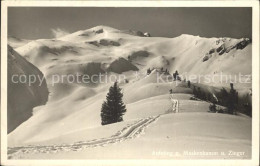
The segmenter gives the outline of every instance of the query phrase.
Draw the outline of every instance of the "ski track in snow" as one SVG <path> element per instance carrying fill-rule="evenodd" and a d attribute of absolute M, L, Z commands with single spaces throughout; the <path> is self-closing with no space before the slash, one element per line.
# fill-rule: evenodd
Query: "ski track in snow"
<path fill-rule="evenodd" d="M 76 142 L 72 144 L 50 145 L 46 146 L 42 145 L 31 145 L 19 147 L 16 147 L 8 148 L 8 158 L 11 159 L 15 158 L 18 159 L 22 154 L 37 153 L 57 153 L 63 151 L 77 151 L 89 148 L 101 147 L 105 146 L 109 144 L 112 144 L 135 138 L 142 134 L 147 126 L 158 119 L 160 115 L 156 116 L 141 119 L 132 124 L 128 125 L 118 132 L 110 137 L 85 141 L 82 141 Z M 166 114 L 169 113 L 178 113 L 179 111 L 178 106 L 179 108 L 179 101 L 173 98 L 173 95 L 170 95 L 170 99 L 172 103 L 172 107 L 170 111 L 166 112 Z"/>
<path fill-rule="evenodd" d="M 137 137 L 144 132 L 144 129 L 151 123 L 157 120 L 160 116 L 160 115 L 156 116 L 146 118 L 139 120 L 136 122 L 127 126 L 110 137 L 106 138 L 96 139 L 93 140 L 76 142 L 72 144 L 52 145 L 47 146 L 41 145 L 43 146 L 37 145 L 31 145 L 19 147 L 16 147 L 8 148 L 8 157 L 9 159 L 18 158 L 23 154 L 34 153 L 32 154 L 39 153 L 55 153 L 63 151 L 78 151 L 83 149 L 90 148 L 106 146 L 106 145 L 121 142 L 130 139 L 136 138 Z"/>

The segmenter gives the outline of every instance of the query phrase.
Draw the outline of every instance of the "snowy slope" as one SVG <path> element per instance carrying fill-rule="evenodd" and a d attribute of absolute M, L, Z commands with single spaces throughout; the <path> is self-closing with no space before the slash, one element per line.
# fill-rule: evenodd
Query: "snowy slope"
<path fill-rule="evenodd" d="M 173 120 L 179 118 L 190 119 L 197 118 L 202 120 L 209 116 L 217 121 L 204 121 L 204 126 L 196 121 L 192 124 L 195 128 L 189 128 L 183 120 L 185 131 L 183 135 L 189 136 L 188 132 L 200 127 L 205 135 L 200 139 L 205 140 L 222 135 L 220 130 L 224 129 L 227 134 L 222 137 L 238 140 L 232 146 L 233 148 L 242 142 L 246 142 L 245 151 L 250 152 L 250 119 L 227 115 L 208 114 L 208 103 L 197 101 L 189 101 L 192 90 L 182 85 L 179 81 L 157 83 L 157 74 L 155 70 L 147 77 L 145 73 L 148 68 L 167 68 L 172 74 L 176 69 L 181 74 L 188 76 L 192 74 L 216 74 L 222 72 L 226 74 L 251 74 L 252 57 L 251 52 L 251 41 L 247 39 L 215 38 L 203 38 L 198 36 L 184 35 L 175 38 L 145 37 L 143 32 L 127 30 L 119 30 L 104 26 L 98 26 L 93 28 L 76 32 L 59 38 L 35 40 L 16 48 L 16 51 L 42 71 L 46 78 L 48 89 L 50 93 L 47 104 L 34 108 L 33 116 L 8 135 L 8 143 L 10 147 L 34 144 L 61 144 L 60 140 L 70 143 L 95 139 L 92 133 L 96 133 L 96 139 L 113 135 L 122 128 L 138 120 L 144 120 L 149 117 L 161 116 L 156 123 L 151 123 L 151 128 L 147 127 L 147 132 L 154 131 L 151 136 L 145 136 L 145 140 L 154 139 L 161 139 L 159 129 L 165 127 L 162 134 L 172 131 L 174 126 L 180 123 Z M 90 75 L 107 72 L 109 76 L 113 74 L 118 75 L 123 73 L 129 83 L 122 82 L 118 85 L 123 89 L 127 111 L 122 124 L 113 124 L 109 131 L 102 133 L 105 129 L 101 125 L 100 113 L 101 105 L 104 100 L 109 87 L 113 83 L 71 83 L 65 82 L 53 85 L 51 79 L 54 74 L 85 74 Z M 174 98 L 180 101 L 180 115 L 163 115 L 172 111 L 172 105 L 169 94 L 171 88 L 175 94 Z M 181 148 L 176 141 L 171 144 L 165 139 L 167 147 Z M 226 150 L 227 142 L 221 139 L 219 147 Z M 243 90 L 249 89 L 251 84 L 236 86 Z M 67 157 L 72 154 L 58 154 L 53 158 Z M 232 128 L 232 120 L 243 128 Z M 216 135 L 208 136 L 212 133 L 208 126 L 217 131 Z M 243 133 L 247 136 L 241 140 L 237 133 Z M 130 141 L 129 144 L 134 144 L 137 148 L 142 141 L 135 143 Z M 89 155 L 89 151 L 84 151 L 81 156 Z M 215 87 L 229 85 L 216 84 Z M 136 71 L 141 73 L 136 77 Z M 224 124 L 217 124 L 221 120 Z M 120 146 L 129 146 L 122 143 Z M 95 158 L 94 154 L 88 157 Z M 151 150 L 146 145 L 147 151 Z M 196 143 L 196 147 L 202 145 Z M 208 143 L 213 145 L 214 141 Z M 162 78 L 166 80 L 166 75 Z M 30 154 L 26 157 L 31 158 Z M 186 144 L 187 140 L 182 143 Z M 172 137 L 177 135 L 169 135 Z"/>
<path fill-rule="evenodd" d="M 206 108 L 208 108 L 209 103 L 202 103 L 198 102 L 194 105 L 184 106 L 190 101 L 186 99 L 191 95 L 177 94 L 173 97 L 182 104 L 179 106 L 180 112 L 174 113 L 169 110 L 165 111 L 155 108 L 156 104 L 152 98 L 142 102 L 145 109 L 129 109 L 129 112 L 134 111 L 134 117 L 130 117 L 126 113 L 127 119 L 123 122 L 109 125 L 90 128 L 83 128 L 57 137 L 52 139 L 39 141 L 39 138 L 29 143 L 30 146 L 23 146 L 11 150 L 16 152 L 9 157 L 24 159 L 110 159 L 118 159 L 120 153 L 120 158 L 125 159 L 194 159 L 202 158 L 203 159 L 246 159 L 251 157 L 251 119 L 237 116 L 222 114 L 208 113 Z M 156 97 L 156 101 L 165 99 L 166 95 Z M 205 153 L 214 152 L 214 155 L 203 155 L 195 153 Z M 161 103 L 166 107 L 170 107 L 170 103 Z M 150 117 L 154 117 L 156 121 L 147 121 Z M 237 153 L 231 155 L 231 151 Z M 148 107 L 153 103 L 152 108 Z M 222 151 L 226 155 L 221 155 Z"/>

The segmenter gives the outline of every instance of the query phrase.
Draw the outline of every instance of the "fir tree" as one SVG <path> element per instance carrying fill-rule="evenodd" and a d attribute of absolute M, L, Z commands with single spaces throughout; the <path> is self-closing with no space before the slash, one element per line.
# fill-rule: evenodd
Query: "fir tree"
<path fill-rule="evenodd" d="M 167 75 L 169 75 L 169 72 L 167 68 L 165 71 L 166 76 Z"/>
<path fill-rule="evenodd" d="M 176 79 L 180 80 L 178 71 L 176 70 L 174 74 L 173 75 L 174 80 L 178 80 Z"/>
<path fill-rule="evenodd" d="M 212 94 L 211 93 L 207 93 L 206 97 L 207 101 L 213 102 L 212 101 Z"/>
<path fill-rule="evenodd" d="M 228 97 L 229 99 L 229 94 L 225 88 L 222 88 L 220 92 L 220 96 L 218 98 L 220 99 L 220 103 L 224 106 L 227 107 L 229 101 Z"/>
<path fill-rule="evenodd" d="M 116 81 L 113 86 L 111 86 L 108 93 L 106 97 L 106 101 L 102 104 L 101 113 L 101 120 L 102 120 L 101 124 L 104 125 L 105 125 L 118 122 L 123 121 L 123 117 L 122 117 L 126 111 L 126 108 L 122 100 L 123 95 L 120 88 L 118 86 Z"/>
<path fill-rule="evenodd" d="M 148 76 L 151 72 L 151 69 L 149 67 L 147 70 L 147 74 Z"/>
<path fill-rule="evenodd" d="M 202 97 L 202 93 L 200 87 L 198 87 L 197 96 L 200 100 Z"/>
<path fill-rule="evenodd" d="M 210 104 L 209 108 L 211 112 L 216 112 L 217 111 L 216 106 L 216 104 L 214 103 L 212 104 Z"/>
<path fill-rule="evenodd" d="M 198 92 L 195 86 L 194 85 L 193 92 L 194 96 L 197 97 L 198 97 Z"/>
<path fill-rule="evenodd" d="M 235 113 L 234 112 L 234 110 L 237 104 L 238 99 L 236 98 L 238 98 L 238 94 L 237 92 L 233 87 L 233 83 L 230 83 L 230 88 L 231 86 L 229 97 L 228 103 L 227 108 L 228 106 L 228 112 L 231 114 Z"/>
<path fill-rule="evenodd" d="M 191 84 L 189 80 L 188 80 L 187 84 L 190 89 L 191 85 Z"/>
<path fill-rule="evenodd" d="M 204 91 L 201 91 L 201 94 L 200 99 L 205 101 L 206 99 L 206 95 Z"/>
<path fill-rule="evenodd" d="M 163 72 L 163 66 L 161 69 L 161 72 Z"/>

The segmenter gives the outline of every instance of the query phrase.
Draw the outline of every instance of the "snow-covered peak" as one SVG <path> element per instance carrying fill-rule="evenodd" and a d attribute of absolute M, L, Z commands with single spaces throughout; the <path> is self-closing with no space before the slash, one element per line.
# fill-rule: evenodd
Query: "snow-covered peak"
<path fill-rule="evenodd" d="M 8 36 L 8 43 L 11 47 L 16 48 L 24 45 L 28 43 L 29 41 L 30 43 L 30 40 L 22 39 L 18 38 L 14 36 Z"/>
<path fill-rule="evenodd" d="M 84 30 L 80 30 L 71 34 L 69 34 L 65 36 L 58 38 L 58 40 L 68 41 L 75 42 L 83 42 L 87 41 L 96 40 L 102 38 L 106 38 L 110 36 L 114 33 L 118 33 L 120 31 L 116 29 L 111 27 L 100 25 L 89 29 Z"/>
<path fill-rule="evenodd" d="M 99 25 L 94 27 L 93 27 L 89 29 L 86 30 L 88 30 L 99 31 L 97 30 L 103 29 L 105 31 L 110 32 L 114 31 L 118 31 L 120 30 L 107 26 L 103 25 Z"/>
<path fill-rule="evenodd" d="M 190 38 L 199 37 L 201 36 L 197 36 L 189 34 L 182 34 L 178 37 L 189 37 Z"/>
<path fill-rule="evenodd" d="M 151 35 L 150 33 L 146 32 L 145 33 L 137 30 L 131 30 L 127 29 L 125 30 L 121 30 L 107 26 L 101 25 L 97 26 L 84 30 L 80 30 L 71 34 L 58 38 L 60 40 L 66 41 L 83 42 L 97 40 L 99 40 L 103 38 L 120 38 L 128 36 L 133 36 L 146 37 L 150 37 Z"/>

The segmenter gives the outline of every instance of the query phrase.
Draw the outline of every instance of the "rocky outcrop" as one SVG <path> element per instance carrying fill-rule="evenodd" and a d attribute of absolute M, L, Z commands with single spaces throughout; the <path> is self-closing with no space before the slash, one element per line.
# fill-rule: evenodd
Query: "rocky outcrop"
<path fill-rule="evenodd" d="M 203 62 L 208 60 L 209 58 L 209 56 L 207 54 L 204 58 L 203 56 L 203 61 L 202 59 Z"/>
<path fill-rule="evenodd" d="M 33 108 L 37 106 L 42 105 L 46 103 L 48 99 L 48 94 L 49 94 L 44 76 L 38 68 L 33 65 L 21 56 L 15 51 L 14 51 L 12 47 L 8 46 L 8 88 L 7 92 L 8 96 L 7 113 L 7 124 L 8 122 L 7 132 L 9 133 L 12 131 L 22 123 L 28 119 L 32 116 Z"/>
<path fill-rule="evenodd" d="M 146 37 L 151 37 L 151 34 L 147 32 L 145 32 L 144 35 Z"/>
<path fill-rule="evenodd" d="M 140 31 L 128 30 L 122 30 L 121 33 L 124 33 L 136 36 L 145 37 L 151 37 L 150 33 L 146 32 L 144 33 Z"/>
<path fill-rule="evenodd" d="M 100 45 L 107 46 L 120 46 L 120 43 L 115 41 L 103 39 L 101 39 L 99 43 Z"/>
<path fill-rule="evenodd" d="M 117 59 L 111 63 L 107 69 L 108 72 L 112 72 L 120 74 L 127 71 L 138 71 L 138 68 L 130 62 L 127 60 L 121 57 Z"/>
<path fill-rule="evenodd" d="M 247 39 L 244 39 L 240 42 L 236 44 L 233 48 L 239 49 L 243 49 L 249 44 L 252 42 L 251 39 L 245 38 Z"/>
<path fill-rule="evenodd" d="M 96 34 L 100 34 L 104 32 L 104 30 L 102 29 L 97 30 L 95 32 Z"/>
<path fill-rule="evenodd" d="M 116 41 L 106 39 L 102 39 L 99 41 L 91 41 L 86 43 L 94 45 L 98 47 L 103 46 L 120 46 L 120 43 Z"/>
<path fill-rule="evenodd" d="M 215 53 L 216 50 L 215 49 L 211 49 L 209 52 L 209 54 L 211 54 Z"/>
<path fill-rule="evenodd" d="M 216 52 L 220 55 L 224 54 L 226 51 L 225 45 L 223 43 L 221 46 L 216 49 Z"/>
<path fill-rule="evenodd" d="M 226 46 L 226 43 L 224 43 L 228 40 L 225 38 L 221 39 L 220 39 L 216 41 L 216 45 L 220 45 L 219 44 L 221 41 L 222 43 L 219 47 L 210 49 L 209 52 L 206 53 L 202 60 L 204 62 L 210 59 L 214 53 L 217 53 L 219 55 L 223 55 L 224 53 L 228 53 L 232 50 L 234 49 L 238 50 L 238 49 L 242 50 L 243 49 L 252 42 L 251 39 L 245 38 L 242 39 L 238 42 L 230 46 Z M 229 42 L 231 40 L 230 38 Z"/>
<path fill-rule="evenodd" d="M 128 60 L 132 61 L 133 60 L 137 60 L 141 58 L 147 57 L 151 54 L 149 52 L 144 50 L 139 50 L 141 51 L 136 51 L 132 53 L 132 54 L 128 56 Z"/>

